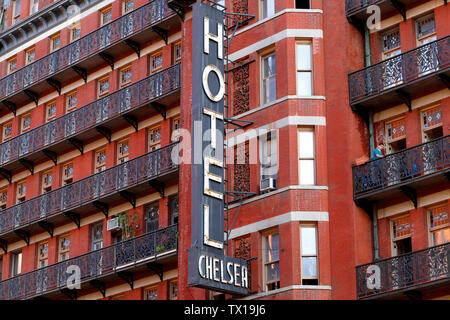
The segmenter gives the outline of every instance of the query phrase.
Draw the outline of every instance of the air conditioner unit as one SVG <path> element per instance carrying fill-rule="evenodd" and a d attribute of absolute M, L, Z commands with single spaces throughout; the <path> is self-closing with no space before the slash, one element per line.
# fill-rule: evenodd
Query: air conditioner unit
<path fill-rule="evenodd" d="M 277 180 L 273 178 L 269 178 L 261 180 L 260 187 L 260 191 L 263 192 L 268 192 L 276 189 Z"/>
<path fill-rule="evenodd" d="M 113 231 L 120 230 L 121 228 L 120 222 L 118 217 L 114 218 L 113 218 L 107 221 L 107 231 Z"/>

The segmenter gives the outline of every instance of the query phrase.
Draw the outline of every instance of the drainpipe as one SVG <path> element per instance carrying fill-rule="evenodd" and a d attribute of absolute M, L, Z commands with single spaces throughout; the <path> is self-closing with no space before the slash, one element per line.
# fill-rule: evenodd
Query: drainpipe
<path fill-rule="evenodd" d="M 374 255 L 374 260 L 376 261 L 380 259 L 379 252 L 378 226 L 377 206 L 376 202 L 372 202 L 372 211 L 373 233 Z M 368 113 L 369 135 L 369 158 L 373 153 L 375 146 L 374 126 L 373 121 L 373 111 L 371 108 Z M 367 67 L 371 65 L 371 55 L 370 36 L 369 29 L 365 26 L 364 42 L 365 60 L 365 66 Z"/>

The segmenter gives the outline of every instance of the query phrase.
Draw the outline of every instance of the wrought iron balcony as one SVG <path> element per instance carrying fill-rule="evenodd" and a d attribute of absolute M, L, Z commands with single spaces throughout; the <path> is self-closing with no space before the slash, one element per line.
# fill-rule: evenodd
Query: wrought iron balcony
<path fill-rule="evenodd" d="M 21 163 L 26 163 L 28 169 L 33 172 L 34 163 L 44 160 L 49 157 L 56 163 L 57 155 L 68 151 L 73 147 L 71 143 L 78 142 L 77 147 L 82 152 L 83 142 L 104 135 L 109 139 L 112 130 L 122 126 L 126 122 L 131 123 L 137 131 L 138 119 L 151 114 L 144 106 L 151 106 L 165 118 L 166 114 L 165 106 L 170 104 L 179 99 L 180 79 L 180 64 L 176 64 L 155 74 L 75 110 L 5 142 L 0 145 L 0 174 L 11 181 L 12 171 L 23 168 Z"/>
<path fill-rule="evenodd" d="M 31 234 L 45 230 L 52 236 L 55 227 L 72 221 L 80 228 L 80 218 L 95 211 L 101 211 L 107 218 L 110 206 L 128 200 L 135 208 L 137 196 L 148 193 L 149 187 L 153 188 L 164 196 L 164 186 L 166 182 L 175 179 L 178 173 L 178 165 L 174 159 L 178 159 L 178 143 L 173 143 L 133 159 L 77 181 L 51 191 L 5 209 L 0 214 L 0 245 L 6 251 L 8 242 L 23 239 L 28 245 Z"/>
<path fill-rule="evenodd" d="M 181 24 L 176 12 L 169 8 L 167 0 L 154 0 L 97 29 L 85 36 L 8 75 L 0 80 L 0 102 L 14 113 L 19 105 L 32 101 L 38 104 L 39 95 L 53 88 L 60 93 L 62 84 L 73 80 L 77 77 L 82 77 L 86 82 L 88 70 L 92 70 L 107 62 L 113 69 L 114 65 L 114 57 L 122 55 L 126 52 L 136 52 L 139 57 L 141 44 L 146 43 L 158 37 L 162 37 L 167 42 L 169 30 Z"/>
<path fill-rule="evenodd" d="M 441 183 L 446 184 L 450 173 L 450 134 L 443 137 L 391 154 L 379 159 L 370 161 L 364 164 L 353 167 L 354 200 L 359 200 L 363 199 L 370 200 L 376 200 L 387 196 L 394 197 L 398 193 L 405 193 L 409 196 L 413 196 L 415 189 L 425 187 L 429 185 Z"/>
<path fill-rule="evenodd" d="M 26 17 L 22 20 L 18 21 L 13 25 L 2 30 L 0 25 L 0 55 L 5 53 L 13 49 L 48 30 L 53 27 L 68 20 L 75 14 L 86 11 L 89 8 L 100 2 L 100 0 L 59 0 L 55 1 L 49 0 L 40 0 L 39 3 L 38 11 Z M 77 6 L 79 11 L 75 12 L 73 6 Z"/>
<path fill-rule="evenodd" d="M 411 100 L 430 89 L 435 90 L 450 86 L 450 35 L 442 38 L 360 70 L 349 74 L 350 103 L 353 109 L 363 107 L 387 107 L 396 104 L 405 103 L 411 110 Z"/>
<path fill-rule="evenodd" d="M 165 263 L 176 261 L 177 251 L 177 224 L 127 240 L 45 267 L 23 274 L 14 277 L 0 282 L 0 300 L 10 300 L 27 299 L 44 296 L 48 298 L 61 296 L 61 292 L 75 299 L 80 292 L 86 293 L 90 287 L 97 289 L 105 296 L 105 292 L 108 281 L 114 281 L 117 277 L 121 278 L 133 287 L 133 275 L 143 270 L 147 267 L 153 270 L 157 259 L 159 268 Z M 78 267 L 80 271 L 80 289 L 69 289 L 67 283 L 73 283 L 69 278 L 74 272 L 74 267 Z"/>
<path fill-rule="evenodd" d="M 368 6 L 375 5 L 380 9 L 381 17 L 386 17 L 393 13 L 399 13 L 406 21 L 406 10 L 408 6 L 421 1 L 419 0 L 346 0 L 346 15 L 348 19 L 352 22 L 356 22 L 360 25 L 366 21 L 366 20 L 373 12 L 367 13 Z M 447 0 L 444 0 L 441 2 L 446 3 Z"/>
<path fill-rule="evenodd" d="M 358 299 L 373 299 L 386 297 L 390 299 L 411 296 L 415 296 L 438 289 L 443 286 L 449 287 L 450 281 L 450 243 L 444 244 L 386 259 L 359 266 L 356 267 L 357 293 Z M 379 274 L 379 282 L 375 281 Z"/>

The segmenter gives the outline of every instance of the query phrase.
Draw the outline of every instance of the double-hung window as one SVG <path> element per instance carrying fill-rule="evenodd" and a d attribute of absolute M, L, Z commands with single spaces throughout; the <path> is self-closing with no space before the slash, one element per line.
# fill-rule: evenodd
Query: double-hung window
<path fill-rule="evenodd" d="M 318 265 L 317 234 L 317 230 L 316 226 L 312 225 L 303 225 L 300 227 L 301 255 L 301 267 L 302 285 L 318 285 Z"/>
<path fill-rule="evenodd" d="M 298 128 L 298 141 L 299 163 L 299 185 L 315 185 L 315 143 L 314 132 L 313 128 Z"/>
<path fill-rule="evenodd" d="M 297 90 L 297 95 L 302 96 L 309 96 L 313 95 L 313 83 L 312 60 L 312 47 L 311 42 L 298 42 L 296 45 L 296 52 Z"/>
<path fill-rule="evenodd" d="M 275 13 L 275 0 L 260 0 L 260 10 L 261 18 L 264 19 L 273 16 Z"/>
<path fill-rule="evenodd" d="M 264 236 L 263 245 L 263 252 L 264 264 L 263 268 L 265 289 L 267 291 L 278 289 L 280 288 L 280 280 L 279 257 L 279 235 L 277 232 L 273 232 Z"/>
<path fill-rule="evenodd" d="M 276 100 L 276 57 L 274 52 L 262 58 L 262 105 L 270 102 Z"/>

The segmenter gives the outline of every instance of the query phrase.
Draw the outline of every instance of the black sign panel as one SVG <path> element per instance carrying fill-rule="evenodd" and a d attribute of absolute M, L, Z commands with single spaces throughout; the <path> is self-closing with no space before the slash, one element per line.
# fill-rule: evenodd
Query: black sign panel
<path fill-rule="evenodd" d="M 224 71 L 224 52 L 223 48 L 224 16 L 223 12 L 205 3 L 198 2 L 193 5 L 193 42 L 192 55 L 193 59 L 192 84 L 192 192 L 191 200 L 192 218 L 192 246 L 189 250 L 189 275 L 188 284 L 223 292 L 244 294 L 248 292 L 247 270 L 247 262 L 243 260 L 224 256 L 224 199 L 225 195 L 224 178 L 224 96 L 225 92 Z"/>

